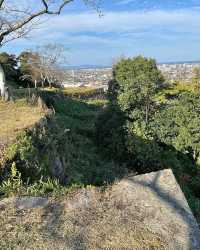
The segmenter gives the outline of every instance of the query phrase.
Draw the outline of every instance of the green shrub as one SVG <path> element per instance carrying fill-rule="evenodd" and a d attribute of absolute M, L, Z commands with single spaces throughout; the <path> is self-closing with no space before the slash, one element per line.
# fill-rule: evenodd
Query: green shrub
<path fill-rule="evenodd" d="M 33 180 L 39 176 L 41 172 L 42 171 L 37 158 L 39 153 L 38 149 L 34 143 L 31 133 L 29 132 L 24 131 L 24 132 L 20 134 L 17 138 L 17 141 L 9 146 L 6 152 L 7 163 L 9 163 L 16 162 L 18 170 L 19 170 L 22 176 L 22 178 L 25 182 L 28 179 Z"/>
<path fill-rule="evenodd" d="M 5 182 L 4 180 L 0 186 L 0 194 L 5 196 L 9 196 L 17 194 L 19 194 L 22 190 L 23 185 L 21 177 L 21 173 L 17 170 L 15 161 L 14 163 L 13 161 L 11 168 L 10 174 L 9 177 Z"/>
<path fill-rule="evenodd" d="M 200 116 L 199 112 L 200 106 L 200 95 L 189 93 L 182 93 L 176 100 L 166 106 L 162 109 L 155 115 L 154 120 L 151 125 L 151 129 L 152 129 L 159 140 L 165 144 L 173 146 L 176 150 L 188 155 L 198 164 L 198 159 L 200 152 Z"/>
<path fill-rule="evenodd" d="M 58 180 L 54 179 L 47 178 L 47 180 L 43 181 L 42 179 L 37 182 L 36 182 L 31 185 L 27 187 L 27 194 L 31 196 L 46 195 L 50 193 L 57 192 L 57 191 L 62 189 L 62 186 L 60 185 Z"/>

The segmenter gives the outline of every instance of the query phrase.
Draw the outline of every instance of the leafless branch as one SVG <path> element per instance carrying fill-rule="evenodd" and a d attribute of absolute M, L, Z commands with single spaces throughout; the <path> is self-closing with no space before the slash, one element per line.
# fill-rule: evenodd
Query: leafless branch
<path fill-rule="evenodd" d="M 66 0 L 58 1 L 44 0 L 40 0 L 40 6 L 37 2 L 36 6 L 27 6 L 29 7 L 23 6 L 19 7 L 20 3 L 17 5 L 12 4 L 7 0 L 0 0 L 0 46 L 6 42 L 17 38 L 22 37 L 27 34 L 31 30 L 28 27 L 33 21 L 44 15 L 59 15 L 65 6 L 76 0 Z M 99 2 L 101 0 L 83 0 L 85 4 L 89 5 L 96 9 L 100 13 L 99 5 L 95 2 Z M 53 1 L 53 6 L 52 4 Z"/>
<path fill-rule="evenodd" d="M 5 0 L 0 0 L 0 9 L 1 9 L 3 4 Z"/>

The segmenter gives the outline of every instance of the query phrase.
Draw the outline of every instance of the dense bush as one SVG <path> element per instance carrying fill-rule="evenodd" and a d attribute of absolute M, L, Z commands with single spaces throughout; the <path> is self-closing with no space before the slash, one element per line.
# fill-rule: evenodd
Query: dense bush
<path fill-rule="evenodd" d="M 152 124 L 152 129 L 159 140 L 160 141 L 168 145 L 172 145 L 175 149 L 189 156 L 198 164 L 200 163 L 200 101 L 200 94 L 184 93 L 178 96 L 179 97 L 157 113 L 154 118 L 154 122 Z"/>
<path fill-rule="evenodd" d="M 29 133 L 25 132 L 24 132 L 18 136 L 17 140 L 18 141 L 10 145 L 7 150 L 6 155 L 7 161 L 11 164 L 14 162 L 18 162 L 17 167 L 21 174 L 23 179 L 27 181 L 28 179 L 33 180 L 41 175 L 41 166 L 40 166 L 37 158 L 39 153 L 38 148 L 34 145 L 32 137 Z"/>
<path fill-rule="evenodd" d="M 159 104 L 155 97 L 159 91 L 163 92 L 163 78 L 158 69 L 154 60 L 141 57 L 137 57 L 133 59 L 122 59 L 119 63 L 114 66 L 113 73 L 114 78 L 109 84 L 108 96 L 110 101 L 109 107 L 99 116 L 97 129 L 99 144 L 106 149 L 107 154 L 114 155 L 114 151 L 121 157 L 126 152 L 132 156 L 135 167 L 139 167 L 140 171 L 151 170 L 161 168 L 166 166 L 164 159 L 164 152 L 177 151 L 186 155 L 192 161 L 198 164 L 199 159 L 200 141 L 199 135 L 200 119 L 199 109 L 200 97 L 196 94 L 185 92 L 179 93 L 176 98 L 164 105 Z"/>
<path fill-rule="evenodd" d="M 199 213 L 200 189 L 200 171 L 199 167 L 200 161 L 200 99 L 199 93 L 195 93 L 191 87 L 187 88 L 179 85 L 171 86 L 170 87 L 163 84 L 163 78 L 157 68 L 154 60 L 148 59 L 142 57 L 138 57 L 133 59 L 123 59 L 113 68 L 113 79 L 109 84 L 108 97 L 110 102 L 108 108 L 100 115 L 97 126 L 98 142 L 103 150 L 114 159 L 118 161 L 116 154 L 120 158 L 125 156 L 126 168 L 137 170 L 140 174 L 165 168 L 170 168 L 172 169 L 188 200 L 191 207 L 195 213 Z M 122 121 L 120 117 L 123 117 Z"/>

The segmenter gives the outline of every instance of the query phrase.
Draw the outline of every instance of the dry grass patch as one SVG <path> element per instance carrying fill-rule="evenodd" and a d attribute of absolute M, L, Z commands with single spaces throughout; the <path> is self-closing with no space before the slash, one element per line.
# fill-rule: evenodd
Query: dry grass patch
<path fill-rule="evenodd" d="M 163 250 L 168 249 L 167 245 L 160 235 L 154 234 L 148 230 L 140 217 L 131 204 L 121 205 L 110 198 L 109 192 L 102 193 L 94 190 L 86 191 L 82 190 L 71 198 L 66 198 L 60 202 L 51 200 L 46 207 L 30 209 L 18 210 L 9 205 L 0 210 L 0 249 L 15 249 L 19 250 L 26 249 L 45 250 L 43 249 L 74 250 L 96 250 L 100 249 L 105 250 Z"/>
<path fill-rule="evenodd" d="M 15 139 L 19 132 L 25 129 L 30 127 L 41 119 L 44 115 L 44 110 L 43 112 L 41 108 L 35 106 L 29 105 L 27 103 L 25 99 L 21 99 L 14 102 L 6 102 L 0 101 L 0 119 L 1 123 L 0 128 L 0 144 L 6 144 L 10 142 Z"/>

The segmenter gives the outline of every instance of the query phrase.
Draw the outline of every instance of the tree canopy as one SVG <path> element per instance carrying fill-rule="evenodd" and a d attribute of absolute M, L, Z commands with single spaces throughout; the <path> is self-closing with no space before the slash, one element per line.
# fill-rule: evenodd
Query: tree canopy
<path fill-rule="evenodd" d="M 113 75 L 116 82 L 114 92 L 117 88 L 117 101 L 122 111 L 126 113 L 127 117 L 132 121 L 148 124 L 150 120 L 152 112 L 155 106 L 155 103 L 153 98 L 158 90 L 161 88 L 164 81 L 164 79 L 161 73 L 158 69 L 155 60 L 142 57 L 143 56 L 139 56 L 132 59 L 123 59 L 117 63 L 114 67 L 113 71 Z"/>
<path fill-rule="evenodd" d="M 179 151 L 180 151 L 191 156 L 195 161 L 200 163 L 200 95 L 198 94 L 187 93 L 183 93 L 174 101 L 169 105 L 156 114 L 152 127 L 160 141 L 168 145 L 171 145 Z"/>

